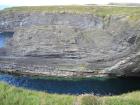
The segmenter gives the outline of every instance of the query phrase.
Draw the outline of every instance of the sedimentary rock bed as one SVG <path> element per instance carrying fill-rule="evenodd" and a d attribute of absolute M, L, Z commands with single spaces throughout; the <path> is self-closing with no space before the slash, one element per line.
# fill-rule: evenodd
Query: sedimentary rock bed
<path fill-rule="evenodd" d="M 81 14 L 59 13 L 11 13 L 7 14 L 2 14 L 1 12 L 0 19 L 0 31 L 10 31 L 14 32 L 13 38 L 9 39 L 6 45 L 7 52 L 7 56 L 11 56 L 14 57 L 10 60 L 7 58 L 1 58 L 1 62 L 15 63 L 18 65 L 28 67 L 31 63 L 34 67 L 38 66 L 45 67 L 47 66 L 53 68 L 53 70 L 86 71 L 96 71 L 100 74 L 101 73 L 123 76 L 140 76 L 140 49 L 140 20 L 130 20 L 128 16 L 124 15 L 115 15 L 103 17 L 92 14 Z M 16 57 L 21 57 L 21 59 L 16 60 Z M 46 69 L 41 72 L 48 70 Z M 32 59 L 36 59 L 35 61 Z"/>

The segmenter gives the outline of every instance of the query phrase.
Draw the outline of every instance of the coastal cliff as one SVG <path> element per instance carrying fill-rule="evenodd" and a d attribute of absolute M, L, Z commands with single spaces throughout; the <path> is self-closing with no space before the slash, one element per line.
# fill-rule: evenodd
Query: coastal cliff
<path fill-rule="evenodd" d="M 17 72 L 21 73 L 26 72 L 32 73 L 36 75 L 41 74 L 60 76 L 98 76 L 102 75 L 125 76 L 140 76 L 140 11 L 140 7 L 110 7 L 76 6 L 69 6 L 67 7 L 59 6 L 57 7 L 18 7 L 6 9 L 0 12 L 0 32 L 14 32 L 13 37 L 8 40 L 6 44 L 5 49 L 7 51 L 6 56 L 1 54 L 1 71 L 8 71 L 7 69 Z"/>

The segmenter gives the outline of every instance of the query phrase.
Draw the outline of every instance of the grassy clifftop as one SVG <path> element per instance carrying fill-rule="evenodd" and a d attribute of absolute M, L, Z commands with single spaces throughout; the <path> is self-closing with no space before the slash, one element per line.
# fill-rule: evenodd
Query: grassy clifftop
<path fill-rule="evenodd" d="M 130 16 L 131 19 L 139 19 L 140 17 L 140 7 L 121 7 L 105 6 L 79 6 L 73 5 L 69 6 L 28 6 L 16 7 L 8 8 L 2 11 L 7 13 L 12 12 L 18 12 L 22 13 L 21 12 L 25 13 L 36 12 L 53 13 L 64 13 L 81 14 L 92 14 L 105 17 L 103 16 L 118 15 L 123 15 Z"/>
<path fill-rule="evenodd" d="M 78 96 L 68 95 L 48 94 L 48 93 L 32 91 L 24 89 L 18 88 L 8 85 L 4 83 L 0 83 L 0 105 L 140 105 L 140 92 L 138 91 L 121 95 L 117 96 L 111 96 L 99 97 L 91 95 L 82 95 Z"/>
<path fill-rule="evenodd" d="M 83 13 L 95 14 L 102 15 L 106 15 L 119 14 L 130 15 L 134 14 L 136 15 L 140 15 L 140 7 L 120 7 L 104 6 L 25 6 L 21 7 L 18 7 L 8 8 L 3 11 L 21 12 L 41 12 L 56 13 L 80 13 L 78 14 Z"/>

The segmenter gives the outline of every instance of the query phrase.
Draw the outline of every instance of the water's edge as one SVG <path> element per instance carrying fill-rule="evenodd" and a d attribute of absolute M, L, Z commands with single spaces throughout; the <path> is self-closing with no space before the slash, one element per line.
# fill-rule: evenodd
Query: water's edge
<path fill-rule="evenodd" d="M 65 78 L 61 78 L 57 77 L 58 78 L 48 77 L 29 76 L 21 75 L 20 76 L 8 74 L 0 74 L 0 81 L 3 81 L 11 85 L 18 86 L 16 87 L 21 87 L 33 90 L 41 91 L 50 93 L 65 94 L 73 94 L 75 95 L 87 93 L 89 94 L 100 95 L 117 95 L 133 91 L 140 90 L 140 84 L 139 80 L 140 78 L 107 78 L 102 77 L 86 78 L 78 78 L 80 79 L 73 78 L 69 79 Z"/>
<path fill-rule="evenodd" d="M 100 77 L 112 77 L 112 76 L 108 74 L 110 73 L 106 73 L 99 71 L 101 72 L 93 71 L 77 71 L 59 70 L 58 71 L 54 70 L 46 70 L 45 72 L 41 72 L 40 70 L 40 72 L 25 70 L 27 71 L 21 71 L 14 69 L 0 69 L 1 74 L 2 73 L 6 73 L 19 75 L 34 76 L 43 76 L 41 77 L 46 76 L 57 77 L 72 78 L 70 77 L 80 78 L 85 78 Z"/>

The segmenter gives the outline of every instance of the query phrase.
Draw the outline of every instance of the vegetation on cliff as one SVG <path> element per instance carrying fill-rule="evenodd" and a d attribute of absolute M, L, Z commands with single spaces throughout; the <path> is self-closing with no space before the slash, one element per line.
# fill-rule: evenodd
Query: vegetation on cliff
<path fill-rule="evenodd" d="M 140 7 L 121 7 L 105 6 L 82 6 L 73 5 L 69 6 L 28 6 L 18 7 L 8 8 L 2 11 L 5 12 L 9 12 L 7 13 L 12 12 L 37 12 L 54 13 L 70 13 L 74 14 L 72 13 L 81 14 L 94 14 L 99 16 L 103 16 L 104 18 L 104 16 L 117 15 L 124 15 L 128 16 L 132 19 L 136 20 L 140 18 Z"/>
<path fill-rule="evenodd" d="M 138 91 L 121 95 L 117 96 L 107 96 L 101 97 L 90 95 L 78 95 L 80 96 L 66 95 L 50 94 L 43 92 L 38 92 L 24 89 L 20 88 L 18 88 L 8 85 L 4 83 L 0 83 L 0 105 L 140 105 L 140 92 Z"/>

